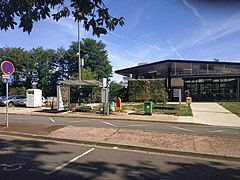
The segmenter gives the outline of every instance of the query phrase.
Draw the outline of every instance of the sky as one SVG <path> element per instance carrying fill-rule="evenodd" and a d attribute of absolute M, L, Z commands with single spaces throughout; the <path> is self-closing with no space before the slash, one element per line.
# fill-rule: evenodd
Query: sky
<path fill-rule="evenodd" d="M 138 63 L 148 62 L 149 63 L 167 59 L 202 60 L 210 60 L 218 59 L 225 62 L 240 62 L 240 4 L 239 0 L 117 0 L 103 0 L 109 9 L 110 14 L 115 17 L 119 17 L 123 16 L 125 19 L 125 24 L 123 27 L 119 26 L 114 30 L 105 35 L 101 35 L 101 37 L 92 36 L 92 32 L 87 32 L 81 27 L 80 34 L 81 38 L 92 38 L 98 41 L 105 43 L 109 59 L 113 67 L 113 71 L 138 65 Z M 29 50 L 41 46 L 45 49 L 56 49 L 60 47 L 68 48 L 72 41 L 77 41 L 77 24 L 72 17 L 62 19 L 58 22 L 48 19 L 35 23 L 32 31 L 30 35 L 17 27 L 13 30 L 4 31 L 0 31 L 0 47 L 20 47 Z M 112 80 L 121 81 L 122 79 L 120 75 L 113 74 Z"/>

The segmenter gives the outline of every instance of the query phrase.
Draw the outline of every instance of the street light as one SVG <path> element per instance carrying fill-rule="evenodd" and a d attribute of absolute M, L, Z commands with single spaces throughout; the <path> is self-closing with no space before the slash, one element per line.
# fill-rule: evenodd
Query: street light
<path fill-rule="evenodd" d="M 78 57 L 79 63 L 78 61 L 79 69 L 79 81 L 81 81 L 81 64 L 80 51 L 80 30 L 79 19 L 78 22 Z"/>

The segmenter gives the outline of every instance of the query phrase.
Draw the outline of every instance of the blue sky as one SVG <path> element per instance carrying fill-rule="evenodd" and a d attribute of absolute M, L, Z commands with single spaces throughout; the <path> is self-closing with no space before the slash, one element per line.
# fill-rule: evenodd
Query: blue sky
<path fill-rule="evenodd" d="M 86 32 L 81 27 L 81 38 L 92 38 L 104 42 L 109 55 L 109 59 L 114 70 L 135 66 L 140 62 L 153 62 L 166 59 L 213 60 L 215 57 L 221 61 L 240 62 L 240 4 L 235 0 L 200 0 L 123 0 L 119 1 L 113 0 L 105 0 L 106 5 L 109 7 L 111 15 L 116 17 L 125 16 L 125 25 L 122 27 L 117 27 L 115 31 L 109 33 L 98 38 L 91 35 L 91 32 Z M 56 22 L 50 19 L 35 23 L 33 30 L 31 34 L 23 33 L 22 29 L 14 28 L 16 30 L 0 31 L 0 47 L 21 47 L 29 50 L 35 47 L 41 46 L 46 49 L 49 48 L 56 49 L 62 46 L 67 49 L 72 41 L 77 41 L 77 24 L 71 16 Z M 112 79 L 120 81 L 122 77 L 114 74 Z"/>

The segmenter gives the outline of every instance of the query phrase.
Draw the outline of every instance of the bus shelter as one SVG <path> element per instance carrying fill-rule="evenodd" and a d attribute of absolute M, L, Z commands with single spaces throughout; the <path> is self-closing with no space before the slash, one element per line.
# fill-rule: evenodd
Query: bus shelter
<path fill-rule="evenodd" d="M 74 80 L 68 80 L 64 81 L 60 81 L 57 86 L 57 107 L 58 111 L 65 110 L 69 110 L 70 108 L 70 96 L 71 98 L 70 90 L 71 86 L 78 86 L 79 88 L 86 87 L 101 87 L 102 84 L 103 83 L 96 80 L 80 80 L 82 81 Z"/>

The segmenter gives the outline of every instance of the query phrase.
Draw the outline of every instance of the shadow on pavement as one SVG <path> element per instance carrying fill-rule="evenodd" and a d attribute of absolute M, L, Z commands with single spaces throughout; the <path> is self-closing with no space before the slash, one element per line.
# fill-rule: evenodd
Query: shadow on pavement
<path fill-rule="evenodd" d="M 46 175 L 46 173 L 59 166 L 69 161 L 71 157 L 75 156 L 70 145 L 51 142 L 34 141 L 30 139 L 13 139 L 4 137 L 0 137 L 0 179 L 33 179 L 37 180 L 44 179 L 90 179 L 146 179 L 192 179 L 196 180 L 224 179 L 240 179 L 240 169 L 238 168 L 229 166 L 224 163 L 207 161 L 205 162 L 201 161 L 193 162 L 194 163 L 181 162 L 177 160 L 165 161 L 161 162 L 162 166 L 158 166 L 150 161 L 143 161 L 138 159 L 134 160 L 134 163 L 128 164 L 127 161 L 127 156 L 124 156 L 126 163 L 116 163 L 117 159 L 114 163 L 108 162 L 108 159 L 102 160 L 87 161 L 81 160 L 67 164 L 67 166 L 51 175 Z M 82 148 L 81 146 L 75 146 L 75 148 Z M 64 156 L 68 156 L 68 158 L 63 158 Z M 89 146 L 84 148 L 89 149 Z"/>

